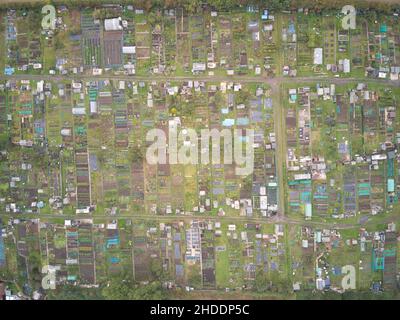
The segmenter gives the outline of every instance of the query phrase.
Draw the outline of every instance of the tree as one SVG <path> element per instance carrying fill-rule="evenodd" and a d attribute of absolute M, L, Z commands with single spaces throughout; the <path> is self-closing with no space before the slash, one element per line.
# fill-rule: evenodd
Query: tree
<path fill-rule="evenodd" d="M 149 284 L 145 285 L 136 285 L 133 291 L 131 296 L 130 294 L 130 299 L 135 300 L 162 300 L 167 298 L 166 292 L 158 281 L 154 281 Z"/>
<path fill-rule="evenodd" d="M 51 290 L 47 291 L 47 299 L 50 300 L 99 300 L 103 299 L 100 290 L 93 288 L 86 289 L 70 285 L 57 286 L 56 290 Z"/>
<path fill-rule="evenodd" d="M 202 286 L 202 277 L 200 267 L 198 264 L 194 264 L 196 265 L 192 265 L 189 271 L 188 280 L 189 285 L 195 288 L 201 288 Z"/>
<path fill-rule="evenodd" d="M 7 148 L 7 147 L 9 144 L 9 138 L 7 134 L 0 134 L 0 150 L 8 149 Z"/>
<path fill-rule="evenodd" d="M 41 12 L 38 8 L 34 8 L 34 9 L 29 11 L 29 13 L 27 17 L 28 21 L 27 21 L 29 28 L 29 30 L 34 31 L 40 30 L 39 29 L 41 24 L 40 24 L 42 17 Z"/>
<path fill-rule="evenodd" d="M 263 271 L 262 268 L 259 268 L 256 272 L 255 284 L 254 288 L 257 292 L 262 293 L 268 291 L 270 286 L 270 280 L 269 282 L 266 275 Z"/>
<path fill-rule="evenodd" d="M 102 295 L 105 299 L 110 300 L 122 300 L 129 299 L 129 298 L 132 294 L 133 289 L 134 285 L 132 280 L 128 278 L 129 279 L 125 279 L 122 277 L 116 277 L 118 278 L 111 279 L 111 280 L 108 285 L 102 290 Z"/>
<path fill-rule="evenodd" d="M 98 153 L 97 156 L 98 162 L 99 160 L 100 165 L 104 165 L 106 163 L 107 157 L 107 152 L 105 150 L 101 149 Z"/>
<path fill-rule="evenodd" d="M 64 42 L 62 41 L 58 35 L 55 38 L 55 42 L 54 46 L 56 50 L 61 50 L 65 48 Z"/>
<path fill-rule="evenodd" d="M 142 163 L 144 158 L 143 151 L 139 146 L 133 146 L 130 150 L 129 154 L 129 158 L 131 162 L 136 164 L 138 163 Z"/>
<path fill-rule="evenodd" d="M 160 259 L 152 259 L 150 263 L 150 270 L 152 274 L 155 279 L 160 281 L 165 279 L 166 277 L 166 276 L 163 269 L 162 262 Z"/>
<path fill-rule="evenodd" d="M 120 276 L 111 278 L 107 286 L 102 289 L 102 295 L 105 299 L 110 300 L 157 300 L 166 299 L 167 297 L 165 290 L 159 281 L 153 281 L 145 285 L 140 284 L 136 282 L 129 276 Z"/>

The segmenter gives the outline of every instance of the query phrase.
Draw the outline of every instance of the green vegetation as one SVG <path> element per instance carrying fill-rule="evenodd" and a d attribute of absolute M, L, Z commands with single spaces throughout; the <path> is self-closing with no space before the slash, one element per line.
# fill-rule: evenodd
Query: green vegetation
<path fill-rule="evenodd" d="M 167 298 L 166 292 L 157 281 L 151 282 L 145 285 L 140 285 L 136 283 L 131 279 L 123 276 L 111 278 L 107 286 L 102 289 L 102 295 L 105 299 L 110 300 L 163 300 Z"/>
<path fill-rule="evenodd" d="M 400 206 L 398 149 L 400 133 L 399 90 L 391 68 L 396 67 L 399 55 L 396 45 L 400 31 L 397 16 L 385 13 L 388 5 L 378 5 L 374 13 L 363 11 L 360 3 L 357 29 L 348 31 L 342 30 L 339 9 L 344 1 L 230 1 L 110 1 L 123 6 L 100 6 L 102 1 L 62 1 L 69 9 L 60 8 L 57 31 L 42 31 L 40 6 L 19 4 L 18 10 L 1 11 L 0 40 L 5 44 L 0 59 L 1 72 L 17 74 L 3 76 L 0 86 L 0 208 L 5 249 L 0 274 L 13 291 L 32 297 L 35 290 L 41 290 L 42 266 L 57 266 L 57 289 L 44 292 L 47 299 L 88 299 L 127 300 L 215 296 L 221 297 L 323 299 L 398 299 L 398 267 L 400 260 L 397 232 L 391 222 L 396 222 Z M 244 129 L 244 133 L 255 131 L 253 171 L 245 177 L 235 172 L 237 163 L 159 163 L 155 165 L 146 162 L 147 134 L 152 128 L 167 131 L 175 125 L 185 141 L 189 129 Z M 355 287 L 343 289 L 346 266 L 355 267 Z M 111 31 L 106 29 L 103 19 L 121 17 L 123 29 Z M 313 55 L 316 48 L 322 48 L 322 64 L 314 63 Z M 249 145 L 249 138 L 242 137 L 242 145 Z M 352 68 L 345 71 L 345 58 Z M 268 9 L 270 15 L 266 19 L 263 9 Z"/>
<path fill-rule="evenodd" d="M 105 298 L 101 294 L 100 290 L 95 288 L 85 289 L 70 285 L 63 285 L 65 286 L 60 286 L 55 290 L 49 290 L 47 294 L 47 299 L 50 300 L 101 300 Z"/>

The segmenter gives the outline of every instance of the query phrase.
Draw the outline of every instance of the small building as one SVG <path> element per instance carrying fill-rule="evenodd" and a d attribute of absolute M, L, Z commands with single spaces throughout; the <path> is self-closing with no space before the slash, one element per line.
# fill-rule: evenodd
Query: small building
<path fill-rule="evenodd" d="M 315 48 L 314 51 L 314 64 L 317 65 L 322 65 L 323 61 L 323 49 L 321 48 Z"/>
<path fill-rule="evenodd" d="M 264 9 L 266 10 L 263 10 L 263 14 L 262 14 L 261 18 L 263 21 L 268 20 L 269 14 L 269 13 L 268 9 Z"/>
<path fill-rule="evenodd" d="M 75 107 L 77 108 L 72 108 L 72 114 L 75 115 L 85 115 L 86 113 L 85 108 L 79 107 Z"/>
<path fill-rule="evenodd" d="M 387 180 L 387 190 L 389 193 L 394 192 L 394 179 L 391 178 Z"/>
<path fill-rule="evenodd" d="M 343 72 L 346 73 L 350 73 L 350 60 L 348 59 L 344 59 L 343 62 Z"/>
<path fill-rule="evenodd" d="M 306 220 L 310 220 L 312 216 L 312 205 L 309 203 L 308 202 L 305 206 L 305 216 Z"/>
<path fill-rule="evenodd" d="M 97 102 L 95 101 L 90 101 L 90 113 L 92 114 L 97 113 Z"/>
<path fill-rule="evenodd" d="M 321 231 L 317 231 L 315 234 L 315 238 L 317 243 L 321 243 L 322 241 L 322 233 Z"/>
<path fill-rule="evenodd" d="M 198 72 L 202 72 L 206 70 L 206 64 L 204 63 L 193 63 L 192 71 L 193 73 Z"/>
<path fill-rule="evenodd" d="M 123 54 L 135 54 L 136 52 L 136 47 L 134 46 L 123 46 L 122 50 Z"/>
<path fill-rule="evenodd" d="M 4 74 L 8 76 L 13 75 L 15 71 L 15 69 L 11 67 L 6 67 L 4 71 Z"/>
<path fill-rule="evenodd" d="M 120 16 L 119 18 L 107 19 L 105 19 L 104 24 L 105 31 L 116 31 L 121 30 L 123 29 L 122 24 L 122 19 Z"/>

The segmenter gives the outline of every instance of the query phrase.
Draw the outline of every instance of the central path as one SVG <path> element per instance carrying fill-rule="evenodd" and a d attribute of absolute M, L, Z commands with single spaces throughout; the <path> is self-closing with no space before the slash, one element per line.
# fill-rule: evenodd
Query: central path
<path fill-rule="evenodd" d="M 275 129 L 274 130 L 276 138 L 275 161 L 276 173 L 277 177 L 278 189 L 278 217 L 283 217 L 285 213 L 285 193 L 284 168 L 286 165 L 286 137 L 284 115 L 284 108 L 282 102 L 282 93 L 281 82 L 277 80 L 276 82 L 268 83 L 271 87 L 271 94 L 273 101 L 274 125 Z"/>
<path fill-rule="evenodd" d="M 137 75 L 118 75 L 106 74 L 98 76 L 78 74 L 68 75 L 44 75 L 22 74 L 17 74 L 10 76 L 0 75 L 0 80 L 33 80 L 38 81 L 42 80 L 49 81 L 62 81 L 66 80 L 73 81 L 88 81 L 111 80 L 140 81 L 150 82 L 157 81 L 169 82 L 170 81 L 190 81 L 219 82 L 225 81 L 249 83 L 265 83 L 278 88 L 281 83 L 308 83 L 327 82 L 338 85 L 342 84 L 363 82 L 364 83 L 377 83 L 384 84 L 387 86 L 400 87 L 400 80 L 393 81 L 386 79 L 345 78 L 334 78 L 325 76 L 303 77 L 285 77 L 263 78 L 259 76 L 174 76 L 163 76 L 150 74 L 141 76 Z"/>

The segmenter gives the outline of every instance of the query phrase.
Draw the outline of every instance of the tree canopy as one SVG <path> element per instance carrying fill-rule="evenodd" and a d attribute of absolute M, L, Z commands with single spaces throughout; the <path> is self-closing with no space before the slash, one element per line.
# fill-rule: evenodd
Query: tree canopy
<path fill-rule="evenodd" d="M 139 284 L 129 277 L 119 276 L 111 278 L 107 286 L 102 289 L 102 296 L 107 300 L 157 300 L 166 299 L 167 297 L 165 290 L 162 287 L 160 281 L 154 281 L 144 285 Z"/>

